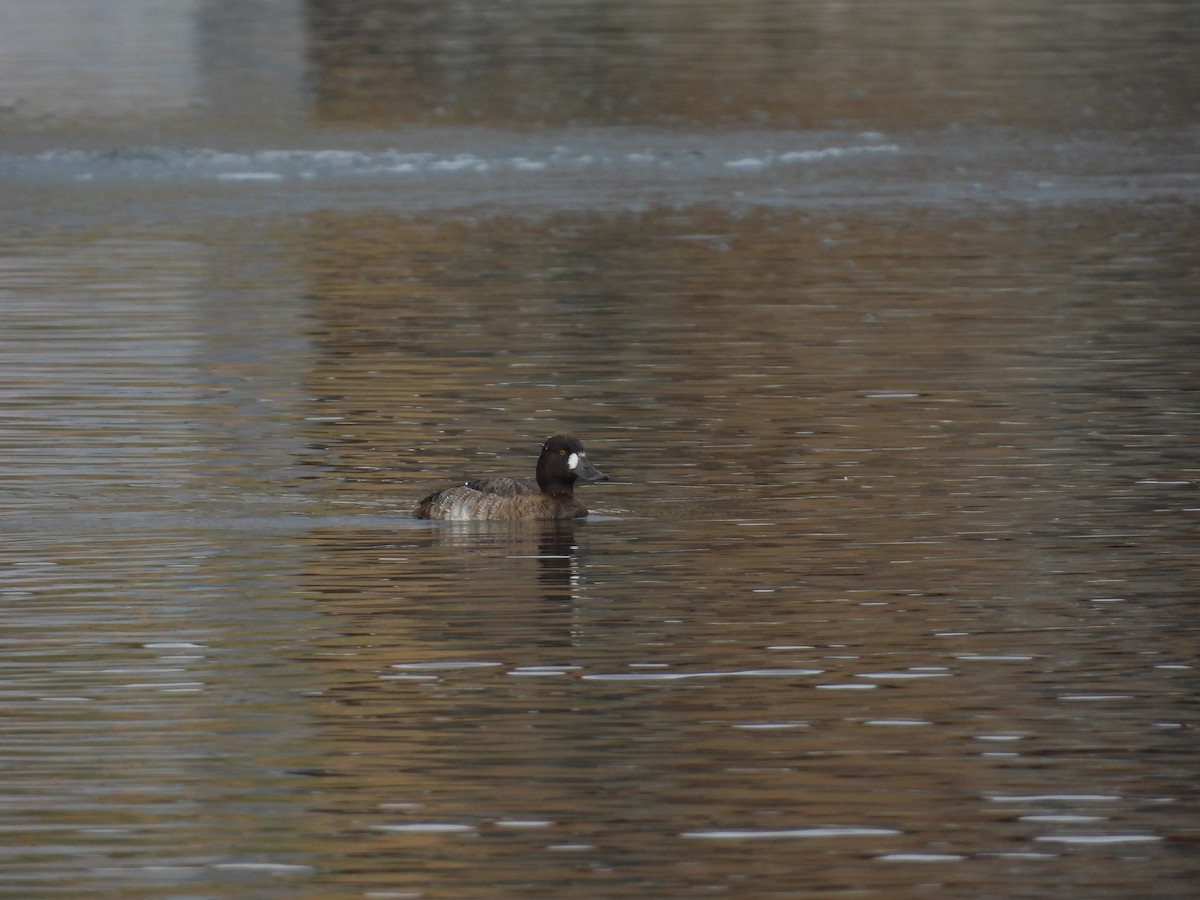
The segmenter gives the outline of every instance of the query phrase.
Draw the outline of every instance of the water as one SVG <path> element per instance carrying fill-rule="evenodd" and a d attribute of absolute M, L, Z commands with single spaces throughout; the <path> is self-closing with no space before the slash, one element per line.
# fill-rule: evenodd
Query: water
<path fill-rule="evenodd" d="M 128 2 L 6 8 L 3 17 L 0 250 L 0 511 L 5 539 L 0 550 L 0 896 L 239 897 L 1194 896 L 1197 879 L 1197 420 L 1196 15 L 1190 4 L 621 5 L 608 7 L 174 3 Z M 417 522 L 408 511 L 429 490 L 471 476 L 529 474 L 543 437 L 574 431 L 613 482 L 579 489 L 594 515 L 560 525 Z"/>

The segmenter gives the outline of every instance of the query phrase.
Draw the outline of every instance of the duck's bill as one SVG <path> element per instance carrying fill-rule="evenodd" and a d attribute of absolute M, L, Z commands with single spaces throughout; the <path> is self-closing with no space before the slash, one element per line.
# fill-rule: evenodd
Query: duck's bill
<path fill-rule="evenodd" d="M 581 456 L 578 461 L 573 473 L 579 478 L 587 482 L 602 482 L 611 480 L 609 476 L 594 467 L 586 457 Z"/>

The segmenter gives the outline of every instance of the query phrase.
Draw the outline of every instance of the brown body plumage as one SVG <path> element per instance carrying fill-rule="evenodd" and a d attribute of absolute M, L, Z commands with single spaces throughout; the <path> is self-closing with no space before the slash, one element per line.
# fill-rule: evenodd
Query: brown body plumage
<path fill-rule="evenodd" d="M 574 485 L 579 478 L 588 481 L 608 481 L 608 477 L 590 464 L 579 440 L 568 435 L 557 435 L 546 440 L 539 455 L 535 478 L 517 479 L 502 477 L 479 480 L 434 492 L 422 500 L 414 512 L 418 518 L 462 520 L 567 519 L 585 517 L 589 510 L 574 496 Z"/>

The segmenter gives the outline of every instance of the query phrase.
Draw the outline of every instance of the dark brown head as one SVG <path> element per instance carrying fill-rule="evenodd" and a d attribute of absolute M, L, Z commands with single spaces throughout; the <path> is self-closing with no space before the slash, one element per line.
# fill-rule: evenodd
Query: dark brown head
<path fill-rule="evenodd" d="M 555 435 L 544 442 L 537 464 L 536 477 L 539 486 L 544 493 L 557 494 L 571 494 L 576 480 L 581 479 L 587 482 L 609 481 L 609 477 L 594 467 L 588 459 L 581 443 L 577 438 L 565 435 Z"/>

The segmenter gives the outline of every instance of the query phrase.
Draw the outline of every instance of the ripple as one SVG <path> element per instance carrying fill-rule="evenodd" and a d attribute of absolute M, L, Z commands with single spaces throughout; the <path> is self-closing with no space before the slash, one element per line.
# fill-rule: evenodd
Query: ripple
<path fill-rule="evenodd" d="M 373 830 L 390 833 L 426 833 L 431 834 L 472 832 L 476 830 L 474 826 L 457 823 L 412 823 L 410 824 L 385 824 L 373 826 Z"/>
<path fill-rule="evenodd" d="M 754 723 L 736 724 L 731 727 L 742 730 L 785 730 L 811 727 L 808 722 L 781 722 L 777 723 L 765 722 L 763 723 Z"/>
<path fill-rule="evenodd" d="M 495 821 L 494 825 L 497 827 L 512 828 L 540 828 L 549 827 L 554 824 L 554 820 L 540 819 L 500 819 Z"/>
<path fill-rule="evenodd" d="M 497 667 L 503 665 L 499 662 L 481 661 L 434 661 L 430 662 L 393 664 L 391 668 L 410 671 L 451 670 Z"/>
<path fill-rule="evenodd" d="M 1129 843 L 1145 843 L 1162 841 L 1161 837 L 1155 835 L 1137 834 L 1127 834 L 1123 835 L 1048 835 L 1035 837 L 1035 841 L 1087 845 L 1099 845 Z"/>
<path fill-rule="evenodd" d="M 707 830 L 683 832 L 680 836 L 692 838 L 726 840 L 807 838 L 861 837 L 868 836 L 893 836 L 903 833 L 897 830 L 882 828 L 850 826 L 846 827 L 818 827 L 794 829 L 772 830 Z"/>
<path fill-rule="evenodd" d="M 582 680 L 595 681 L 664 681 L 703 678 L 746 677 L 810 676 L 822 674 L 824 670 L 816 669 L 754 669 L 717 672 L 700 672 L 682 673 L 660 672 L 614 673 L 597 673 L 582 676 Z"/>
<path fill-rule="evenodd" d="M 894 853 L 875 857 L 879 861 L 929 863 L 962 861 L 965 857 L 959 854 L 915 853 Z"/>
<path fill-rule="evenodd" d="M 506 673 L 511 676 L 537 677 L 552 676 L 560 676 L 579 669 L 579 666 L 567 665 L 555 666 L 551 665 L 543 666 L 527 666 L 514 668 Z"/>
<path fill-rule="evenodd" d="M 1059 802 L 1108 802 L 1117 801 L 1122 799 L 1121 795 L 1105 794 L 1040 794 L 1018 795 L 987 795 L 985 799 L 994 802 L 1013 802 L 1024 803 L 1054 801 Z"/>
<path fill-rule="evenodd" d="M 699 172 L 760 173 L 781 165 L 812 164 L 830 160 L 859 158 L 865 168 L 869 156 L 898 154 L 902 149 L 896 144 L 847 145 L 782 151 L 764 145 L 748 156 L 716 144 L 696 153 L 671 143 L 658 142 L 658 146 L 629 151 L 619 143 L 603 145 L 603 153 L 531 142 L 518 153 L 481 154 L 466 151 L 416 152 L 394 149 L 375 151 L 341 150 L 265 149 L 249 152 L 229 152 L 203 148 L 143 147 L 99 152 L 59 149 L 28 156 L 0 154 L 0 172 L 27 178 L 63 176 L 86 182 L 117 179 L 130 181 L 213 180 L 223 183 L 273 183 L 287 180 L 318 181 L 371 178 L 409 181 L 424 176 L 478 177 L 499 171 L 549 175 L 625 168 Z"/>
<path fill-rule="evenodd" d="M 876 680 L 896 680 L 930 678 L 947 677 L 952 673 L 941 671 L 937 672 L 921 671 L 883 671 L 885 672 L 863 673 L 856 674 L 852 677 Z"/>
<path fill-rule="evenodd" d="M 1059 695 L 1058 700 L 1066 702 L 1087 702 L 1113 700 L 1123 700 L 1132 699 L 1132 695 L 1126 694 L 1117 694 L 1069 694 Z"/>
<path fill-rule="evenodd" d="M 315 868 L 309 865 L 272 863 L 266 862 L 230 862 L 228 863 L 217 863 L 212 866 L 215 870 L 230 871 L 262 872 L 273 874 L 309 874 L 315 872 Z"/>
<path fill-rule="evenodd" d="M 1018 817 L 1018 821 L 1064 823 L 1086 823 L 1104 821 L 1108 820 L 1107 816 L 1080 815 L 1062 814 L 1038 814 L 1036 815 L 1027 815 Z"/>

